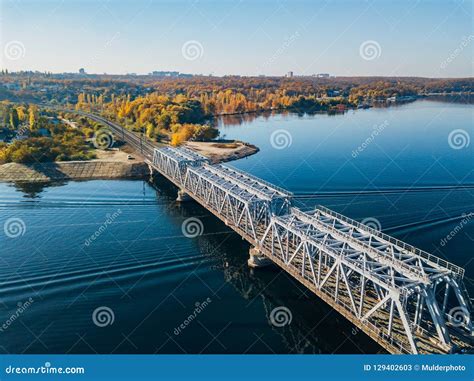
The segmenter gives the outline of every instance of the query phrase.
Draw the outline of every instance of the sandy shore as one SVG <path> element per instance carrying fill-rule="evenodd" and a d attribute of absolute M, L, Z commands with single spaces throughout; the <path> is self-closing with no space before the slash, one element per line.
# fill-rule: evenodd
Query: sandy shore
<path fill-rule="evenodd" d="M 234 142 L 187 142 L 186 146 L 211 159 L 211 163 L 218 163 L 232 161 L 252 155 L 258 152 L 260 150 L 256 146 L 246 143 L 236 141 Z"/>

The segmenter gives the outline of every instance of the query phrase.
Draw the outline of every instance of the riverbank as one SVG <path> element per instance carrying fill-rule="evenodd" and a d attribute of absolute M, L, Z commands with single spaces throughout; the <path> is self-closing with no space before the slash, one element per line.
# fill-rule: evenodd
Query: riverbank
<path fill-rule="evenodd" d="M 190 148 L 209 158 L 213 164 L 232 161 L 236 160 L 256 154 L 260 149 L 254 145 L 248 143 L 237 141 L 217 141 L 215 142 L 187 142 L 185 145 Z"/>
<path fill-rule="evenodd" d="M 145 177 L 149 172 L 148 167 L 141 158 L 134 158 L 129 159 L 129 155 L 125 152 L 116 150 L 104 151 L 97 150 L 97 159 L 88 161 L 75 161 L 59 162 L 37 163 L 31 164 L 9 163 L 0 165 L 0 181 L 9 182 L 44 182 L 66 180 L 114 179 L 136 179 Z"/>
<path fill-rule="evenodd" d="M 140 156 L 125 146 L 123 150 L 96 150 L 97 159 L 86 161 L 53 162 L 28 164 L 10 163 L 0 165 L 0 182 L 45 182 L 67 180 L 121 179 L 142 179 L 147 177 L 150 172 L 148 166 Z M 247 143 L 230 141 L 223 142 L 188 142 L 186 146 L 210 158 L 212 163 L 228 162 L 252 155 L 259 151 L 257 147 Z"/>
<path fill-rule="evenodd" d="M 29 165 L 14 163 L 5 164 L 0 166 L 0 181 L 9 182 L 44 182 L 64 180 L 80 180 L 103 179 L 137 179 L 142 178 L 149 173 L 148 166 L 144 163 L 129 163 L 98 161 L 72 161 L 70 162 L 38 163 Z"/>

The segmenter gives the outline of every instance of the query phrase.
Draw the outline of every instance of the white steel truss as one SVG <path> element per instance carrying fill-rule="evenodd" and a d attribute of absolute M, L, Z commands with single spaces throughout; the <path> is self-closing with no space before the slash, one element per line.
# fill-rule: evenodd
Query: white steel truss
<path fill-rule="evenodd" d="M 460 285 L 460 275 L 445 267 L 433 266 L 424 259 L 421 271 L 415 260 L 407 261 L 408 254 L 394 256 L 392 250 L 375 242 L 381 237 L 377 231 L 366 231 L 366 227 L 348 219 L 341 225 L 325 207 L 308 214 L 292 207 L 291 213 L 283 216 L 274 216 L 261 239 L 260 247 L 264 253 L 320 296 L 350 320 L 364 325 L 369 334 L 378 341 L 385 342 L 394 350 L 403 353 L 435 352 L 436 346 L 450 352 L 458 344 L 449 332 L 451 319 L 446 309 L 448 294 L 444 291 L 441 299 L 437 293 L 438 287 L 443 284 L 453 290 L 455 298 L 450 298 L 453 308 L 470 311 L 468 299 Z M 457 329 L 461 327 L 469 333 L 473 331 L 469 312 L 461 324 L 455 324 Z M 407 269 L 407 264 L 413 264 L 413 270 Z"/>
<path fill-rule="evenodd" d="M 153 158 L 153 166 L 162 174 L 177 185 L 181 187 L 183 185 L 187 167 L 192 166 L 200 165 L 210 162 L 208 158 L 188 149 L 182 148 L 178 149 L 170 147 L 164 147 L 159 149 L 154 149 Z"/>
<path fill-rule="evenodd" d="M 288 213 L 290 205 L 289 195 L 279 193 L 268 186 L 267 193 L 257 187 L 245 185 L 240 176 L 234 176 L 232 172 L 221 166 L 202 165 L 198 167 L 188 167 L 184 184 L 184 188 L 189 195 L 215 214 L 227 224 L 254 244 L 258 241 L 262 227 L 269 225 L 271 216 Z"/>
<path fill-rule="evenodd" d="M 153 166 L 194 199 L 213 213 L 269 258 L 392 353 L 445 353 L 472 346 L 471 303 L 463 284 L 464 269 L 323 207 L 307 214 L 291 206 L 291 193 L 237 169 L 222 165 L 210 165 L 207 158 L 187 149 L 168 147 L 154 150 Z M 454 311 L 463 311 L 462 322 L 453 319 Z"/>

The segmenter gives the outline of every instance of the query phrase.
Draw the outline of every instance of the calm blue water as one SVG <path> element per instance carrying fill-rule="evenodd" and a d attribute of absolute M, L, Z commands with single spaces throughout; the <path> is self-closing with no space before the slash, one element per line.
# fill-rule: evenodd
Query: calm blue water
<path fill-rule="evenodd" d="M 47 186 L 0 184 L 0 228 L 18 218 L 24 223 L 23 234 L 13 239 L 0 230 L 0 351 L 12 353 L 360 353 L 376 353 L 381 349 L 337 314 L 281 271 L 272 267 L 252 272 L 247 266 L 248 245 L 204 209 L 192 202 L 180 205 L 175 202 L 176 189 L 159 177 L 153 185 L 142 181 L 102 181 L 72 182 Z M 233 163 L 238 167 L 295 192 L 298 206 L 308 210 L 320 203 L 359 220 L 369 217 L 378 219 L 384 231 L 467 268 L 467 287 L 474 297 L 472 261 L 474 233 L 474 223 L 470 220 L 444 247 L 440 242 L 462 219 L 462 215 L 474 211 L 473 144 L 457 150 L 450 147 L 447 136 L 455 129 L 463 129 L 473 138 L 473 106 L 424 101 L 388 109 L 371 109 L 334 116 L 320 115 L 312 116 L 282 115 L 263 117 L 233 125 L 226 119 L 220 122 L 221 134 L 257 144 L 261 150 L 257 155 Z M 279 329 L 269 323 L 269 313 L 278 306 L 290 308 L 293 317 L 290 325 Z M 204 225 L 203 235 L 194 238 L 183 237 L 182 222 L 191 217 L 198 218 Z M 101 327 L 93 322 L 94 311 L 105 307 L 112 311 L 114 323 Z M 276 130 L 285 130 L 286 137 L 291 136 L 291 145 L 283 149 L 273 148 L 270 137 Z M 353 157 L 352 152 L 373 134 L 374 126 L 383 126 L 366 147 Z"/>

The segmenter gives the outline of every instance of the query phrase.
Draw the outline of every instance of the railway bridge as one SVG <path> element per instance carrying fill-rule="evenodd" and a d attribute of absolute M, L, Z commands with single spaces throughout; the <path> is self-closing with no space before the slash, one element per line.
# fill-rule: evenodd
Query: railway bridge
<path fill-rule="evenodd" d="M 292 194 L 263 180 L 229 166 L 211 164 L 208 158 L 186 148 L 165 147 L 157 149 L 154 144 L 102 116 L 75 110 L 64 110 L 86 116 L 108 127 L 142 155 L 149 166 L 172 182 L 179 189 L 177 201 L 194 199 L 251 244 L 249 266 L 258 267 L 273 262 L 292 276 L 388 351 L 395 354 L 437 354 L 473 351 L 474 339 L 472 320 L 473 306 L 463 282 L 464 269 L 449 262 L 321 206 L 308 213 L 292 206 Z"/>
<path fill-rule="evenodd" d="M 292 206 L 292 193 L 227 165 L 212 165 L 207 158 L 187 148 L 162 147 L 154 150 L 147 161 L 150 166 L 178 187 L 178 201 L 194 199 L 251 244 L 249 266 L 258 267 L 273 262 L 292 276 L 391 353 L 455 353 L 473 349 L 472 305 L 463 283 L 464 269 L 426 252 L 321 206 L 308 213 Z"/>

